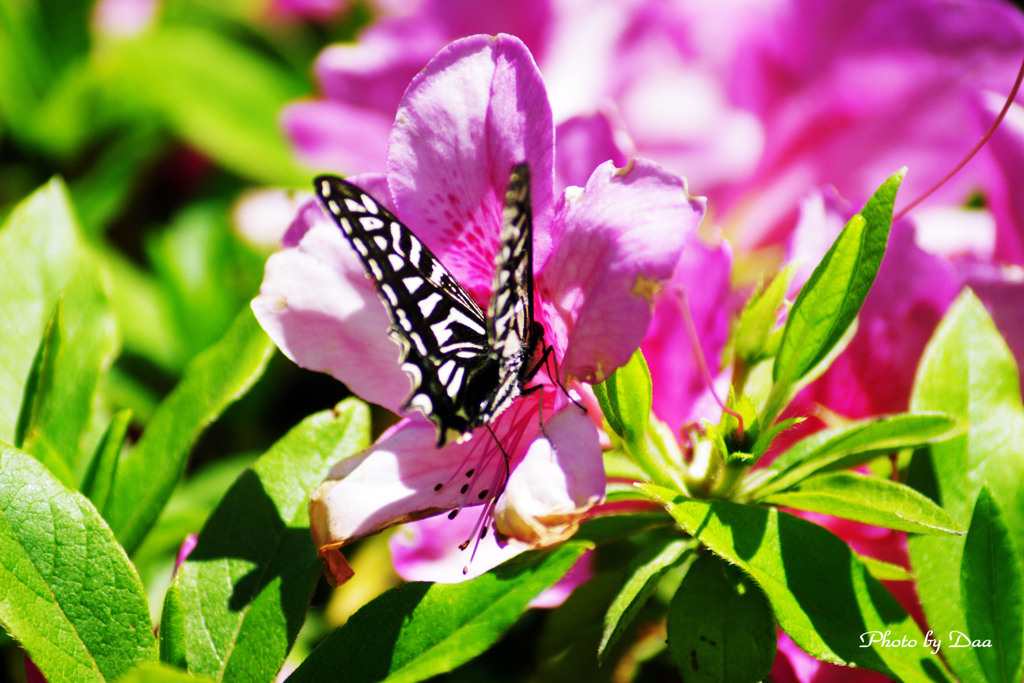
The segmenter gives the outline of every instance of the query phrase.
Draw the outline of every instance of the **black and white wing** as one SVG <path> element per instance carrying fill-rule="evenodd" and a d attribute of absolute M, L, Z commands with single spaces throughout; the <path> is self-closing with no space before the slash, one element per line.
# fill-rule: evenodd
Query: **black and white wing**
<path fill-rule="evenodd" d="M 402 346 L 402 367 L 412 378 L 412 392 L 404 407 L 420 410 L 438 426 L 438 447 L 494 419 L 509 406 L 539 367 L 533 361 L 543 342 L 543 328 L 534 319 L 532 260 L 532 217 L 529 169 L 524 163 L 513 168 L 504 204 L 503 223 L 495 268 L 492 295 L 487 316 L 430 250 L 398 219 L 365 191 L 335 176 L 323 175 L 314 180 L 317 194 L 359 256 L 392 320 L 391 334 Z"/>
<path fill-rule="evenodd" d="M 487 318 L 487 340 L 492 353 L 496 355 L 501 367 L 497 384 L 481 411 L 481 420 L 488 422 L 502 412 L 521 392 L 523 386 L 538 369 L 533 361 L 543 338 L 543 328 L 534 322 L 534 306 L 532 212 L 529 166 L 520 163 L 513 169 L 504 201 L 503 221 Z"/>
<path fill-rule="evenodd" d="M 417 409 L 436 423 L 439 447 L 450 438 L 461 436 L 480 424 L 479 410 L 472 405 L 473 395 L 482 392 L 494 371 L 484 313 L 452 275 L 422 242 L 389 211 L 362 189 L 335 176 L 323 175 L 314 180 L 317 195 L 358 254 L 392 320 L 391 336 L 399 341 L 403 354 L 403 368 L 412 378 L 412 392 L 404 407 Z"/>

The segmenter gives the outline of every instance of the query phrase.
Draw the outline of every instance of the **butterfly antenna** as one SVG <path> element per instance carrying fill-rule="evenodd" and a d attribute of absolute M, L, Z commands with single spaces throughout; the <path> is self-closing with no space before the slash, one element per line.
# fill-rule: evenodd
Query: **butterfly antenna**
<path fill-rule="evenodd" d="M 1002 109 L 985 134 L 975 146 L 952 170 L 932 187 L 914 200 L 893 217 L 893 222 L 901 218 L 945 184 L 969 162 L 991 138 L 1005 117 L 1014 101 L 1024 78 L 1024 60 L 1022 60 L 1015 82 L 1006 100 Z"/>
<path fill-rule="evenodd" d="M 705 383 L 715 400 L 725 413 L 735 418 L 737 422 L 736 434 L 738 438 L 742 438 L 744 431 L 744 422 L 742 416 L 737 412 L 727 407 L 715 390 L 713 380 L 706 361 L 690 308 L 686 291 L 682 290 L 680 294 L 682 316 L 691 345 L 693 349 L 693 354 L 700 370 Z"/>

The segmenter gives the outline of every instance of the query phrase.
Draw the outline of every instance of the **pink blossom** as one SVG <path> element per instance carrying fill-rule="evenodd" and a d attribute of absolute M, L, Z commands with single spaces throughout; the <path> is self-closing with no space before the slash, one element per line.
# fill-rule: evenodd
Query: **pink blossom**
<path fill-rule="evenodd" d="M 268 9 L 270 16 L 274 18 L 282 18 L 294 20 L 299 19 L 307 19 L 320 22 L 326 22 L 336 18 L 348 10 L 351 3 L 350 0 L 272 0 Z"/>
<path fill-rule="evenodd" d="M 703 213 L 703 201 L 689 197 L 684 181 L 650 162 L 635 159 L 621 169 L 608 162 L 595 169 L 585 184 L 555 195 L 552 115 L 539 73 L 523 43 L 509 36 L 474 36 L 447 46 L 415 77 L 404 94 L 389 141 L 385 174 L 359 177 L 357 183 L 396 212 L 484 308 L 489 298 L 504 192 L 511 166 L 525 160 L 531 168 L 537 313 L 563 382 L 599 382 L 630 357 L 643 338 L 651 316 L 652 294 L 670 275 Z M 507 465 L 488 433 L 436 450 L 434 425 L 415 413 L 384 434 L 370 450 L 342 461 L 313 498 L 310 518 L 319 548 L 344 572 L 337 547 L 395 524 L 484 503 L 483 523 L 492 518 L 499 540 L 518 539 L 531 546 L 549 545 L 570 536 L 588 509 L 603 497 L 604 481 L 595 411 L 583 416 L 543 371 L 536 378 L 548 389 L 519 399 L 490 426 L 510 459 Z M 362 397 L 399 412 L 411 387 L 398 363 L 399 347 L 386 339 L 388 316 L 343 235 L 313 205 L 306 205 L 285 236 L 286 249 L 270 258 L 261 294 L 252 304 L 259 320 L 284 353 L 304 367 L 331 373 Z M 541 434 L 537 417 L 541 400 L 546 422 Z M 539 493 L 534 487 L 539 476 L 551 485 Z"/>
<path fill-rule="evenodd" d="M 733 291 L 731 280 L 732 250 L 724 240 L 714 247 L 696 242 L 684 252 L 669 283 L 657 295 L 654 317 L 642 345 L 642 349 L 653 379 L 653 412 L 677 434 L 685 426 L 702 419 L 716 420 L 721 411 L 716 397 L 727 396 L 729 373 L 720 372 L 719 361 L 728 336 L 730 320 L 740 302 Z M 705 359 L 714 382 L 710 385 L 700 369 L 698 355 Z M 692 320 L 699 348 L 694 348 L 692 335 L 685 320 L 688 314 Z"/>
<path fill-rule="evenodd" d="M 93 29 L 99 34 L 112 37 L 127 38 L 136 36 L 144 32 L 154 24 L 161 8 L 162 4 L 159 0 L 101 0 L 93 6 L 92 21 Z"/>

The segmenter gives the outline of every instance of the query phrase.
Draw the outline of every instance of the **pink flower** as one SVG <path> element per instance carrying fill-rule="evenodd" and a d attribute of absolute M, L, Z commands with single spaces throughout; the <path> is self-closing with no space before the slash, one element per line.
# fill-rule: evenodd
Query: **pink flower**
<path fill-rule="evenodd" d="M 528 0 L 512 5 L 461 0 L 413 0 L 384 14 L 378 21 L 363 31 L 357 43 L 330 46 L 321 53 L 314 68 L 323 98 L 296 102 L 283 111 L 282 122 L 300 157 L 312 167 L 336 169 L 348 173 L 380 169 L 386 154 L 394 116 L 406 87 L 438 50 L 455 39 L 474 34 L 506 32 L 515 35 L 535 49 L 546 26 L 549 10 L 547 0 Z"/>
<path fill-rule="evenodd" d="M 657 295 L 654 317 L 641 347 L 653 378 L 653 413 L 678 434 L 683 427 L 702 419 L 716 420 L 721 410 L 716 398 L 727 395 L 729 374 L 720 370 L 719 361 L 728 336 L 731 317 L 736 313 L 741 302 L 734 292 L 730 278 L 733 264 L 731 247 L 724 240 L 714 247 L 696 242 L 684 252 L 669 283 Z M 711 387 L 700 369 L 699 356 L 705 358 L 713 383 Z M 694 348 L 694 335 L 690 332 L 686 319 L 687 314 L 692 319 L 699 348 Z"/>
<path fill-rule="evenodd" d="M 413 79 L 402 100 L 390 138 L 385 175 L 361 176 L 356 182 L 400 216 L 484 308 L 489 299 L 502 202 L 511 166 L 524 160 L 530 165 L 532 180 L 536 313 L 564 382 L 599 382 L 631 356 L 643 337 L 651 317 L 652 294 L 669 276 L 702 216 L 704 203 L 687 195 L 685 181 L 648 162 L 636 159 L 621 169 L 608 162 L 596 168 L 583 188 L 572 187 L 555 197 L 552 113 L 538 71 L 523 43 L 509 36 L 474 36 L 446 47 Z M 543 370 L 536 378 L 547 389 L 518 399 L 491 426 L 509 458 L 508 468 L 493 439 L 482 429 L 470 440 L 436 449 L 434 424 L 414 413 L 383 435 L 370 450 L 342 461 L 312 499 L 311 518 L 315 539 L 330 563 L 345 572 L 337 547 L 392 525 L 483 503 L 482 523 L 491 523 L 500 539 L 517 539 L 532 547 L 549 545 L 571 536 L 581 516 L 604 495 L 604 479 L 595 410 L 586 415 L 571 404 Z M 252 304 L 259 320 L 284 353 L 306 368 L 329 372 L 364 398 L 399 412 L 410 391 L 410 382 L 398 365 L 399 347 L 386 339 L 388 315 L 341 232 L 312 205 L 306 206 L 284 238 L 287 248 L 270 259 L 261 293 Z M 541 400 L 546 424 L 541 434 L 537 414 Z"/>
<path fill-rule="evenodd" d="M 763 126 L 765 145 L 755 173 L 718 191 L 708 191 L 713 205 L 739 215 L 742 246 L 779 242 L 792 226 L 799 200 L 813 187 L 830 185 L 858 207 L 896 168 L 906 165 L 910 170 L 900 192 L 904 203 L 924 192 L 970 150 L 992 119 L 981 121 L 977 113 L 978 95 L 990 90 L 1005 95 L 1013 82 L 1024 46 L 1024 19 L 1018 9 L 1000 0 L 937 3 L 929 0 L 872 1 L 852 4 L 794 0 L 779 7 L 768 24 L 748 35 L 729 72 L 732 103 L 754 113 Z M 991 185 L 992 146 L 942 189 L 933 201 L 961 204 L 974 189 Z"/>
<path fill-rule="evenodd" d="M 144 32 L 155 23 L 162 4 L 159 0 L 101 0 L 94 5 L 91 21 L 94 30 L 101 35 L 122 38 L 131 38 Z"/>

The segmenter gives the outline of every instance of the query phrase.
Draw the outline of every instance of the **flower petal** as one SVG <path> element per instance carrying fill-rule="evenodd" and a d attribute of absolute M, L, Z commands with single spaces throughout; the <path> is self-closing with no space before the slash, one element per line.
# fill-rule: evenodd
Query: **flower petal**
<path fill-rule="evenodd" d="M 388 139 L 393 121 L 393 114 L 331 101 L 301 101 L 286 106 L 281 115 L 282 125 L 303 162 L 311 167 L 347 173 L 381 169 L 387 150 Z"/>
<path fill-rule="evenodd" d="M 311 497 L 310 508 L 312 532 L 319 548 L 337 548 L 361 537 L 375 533 L 393 525 L 423 518 L 467 505 L 477 505 L 495 491 L 505 470 L 505 465 L 491 437 L 482 430 L 476 437 L 461 443 L 451 443 L 437 450 L 435 426 L 424 419 L 416 418 L 403 421 L 384 434 L 375 445 L 357 457 L 343 460 Z M 503 439 L 505 430 L 494 429 L 499 439 Z M 510 451 L 516 451 L 513 441 L 506 444 Z M 507 423 L 506 417 L 510 410 L 500 420 Z"/>
<path fill-rule="evenodd" d="M 995 182 L 991 184 L 991 203 L 997 222 L 996 245 L 996 257 L 1006 262 L 1024 264 L 1024 202 L 1020 190 L 1020 179 L 1024 177 L 1024 108 L 1014 103 L 987 145 L 995 160 L 997 168 Z M 1003 97 L 989 94 L 984 99 L 984 103 L 980 108 L 986 122 L 993 120 L 1003 105 Z"/>
<path fill-rule="evenodd" d="M 925 0 L 816 3 L 805 1 L 786 3 L 770 21 L 774 30 L 750 32 L 729 79 L 736 104 L 756 114 L 764 122 L 766 149 L 755 175 L 714 198 L 716 205 L 743 206 L 743 245 L 759 245 L 778 240 L 798 200 L 810 186 L 829 184 L 858 205 L 895 169 L 906 164 L 910 170 L 900 189 L 901 196 L 914 199 L 954 166 L 981 135 L 971 108 L 975 93 L 984 88 L 1005 92 L 1013 82 L 1024 46 L 1024 16 L 1008 2 L 936 2 Z M 958 204 L 978 186 L 984 186 L 989 164 L 983 154 L 949 181 L 931 199 Z"/>
<path fill-rule="evenodd" d="M 392 535 L 389 542 L 394 567 L 399 576 L 408 581 L 426 581 L 442 583 L 457 583 L 477 577 L 527 549 L 527 545 L 515 542 L 499 545 L 494 534 L 487 534 L 478 542 L 460 548 L 466 539 L 474 537 L 478 516 L 468 511 L 452 519 L 439 515 L 405 524 Z"/>
<path fill-rule="evenodd" d="M 591 419 L 573 405 L 556 413 L 545 425 L 546 436 L 536 439 L 530 446 L 524 458 L 512 472 L 505 490 L 495 508 L 495 531 L 505 537 L 526 543 L 533 547 L 545 547 L 565 540 L 573 535 L 591 507 L 604 500 L 605 476 L 597 429 Z"/>
<path fill-rule="evenodd" d="M 682 306 L 688 307 L 703 356 L 712 375 L 728 384 L 728 374 L 720 375 L 718 364 L 729 330 L 730 315 L 734 312 L 728 302 L 731 297 L 732 250 L 726 241 L 712 247 L 694 239 L 687 247 L 669 283 L 657 294 L 654 314 L 642 347 L 653 381 L 653 412 L 677 434 L 684 425 L 702 418 L 713 420 L 721 410 L 700 369 Z M 727 396 L 728 386 L 716 386 L 717 396 Z"/>
<path fill-rule="evenodd" d="M 559 187 L 584 184 L 598 165 L 609 160 L 617 166 L 625 166 L 633 149 L 633 145 L 623 125 L 603 111 L 595 114 L 576 116 L 558 125 L 556 135 L 556 179 Z"/>
<path fill-rule="evenodd" d="M 399 412 L 411 389 L 411 382 L 399 366 L 400 348 L 386 336 L 390 323 L 386 311 L 354 252 L 338 228 L 320 211 L 318 218 L 314 207 L 302 212 L 286 237 L 286 241 L 302 233 L 297 245 L 270 256 L 260 293 L 251 305 L 260 324 L 286 356 L 307 369 L 329 373 L 366 400 Z"/>
<path fill-rule="evenodd" d="M 357 43 L 330 45 L 317 58 L 314 69 L 321 90 L 327 98 L 356 108 L 377 111 L 388 115 L 391 120 L 409 83 L 444 43 L 445 39 L 433 18 L 420 16 L 386 17 L 362 32 Z"/>
<path fill-rule="evenodd" d="M 554 346 L 566 350 L 561 369 L 569 376 L 597 383 L 627 361 L 644 337 L 652 314 L 653 296 L 670 276 L 705 212 L 705 200 L 688 196 L 685 180 L 646 160 L 634 160 L 622 170 L 607 161 L 595 170 L 584 189 L 569 188 L 557 206 L 553 237 L 555 249 L 536 282 Z"/>
<path fill-rule="evenodd" d="M 553 122 L 543 83 L 529 52 L 517 38 L 503 35 L 469 37 L 445 47 L 410 84 L 400 107 L 390 141 L 387 172 L 399 217 L 440 257 L 464 286 L 482 300 L 489 296 L 495 251 L 502 219 L 503 199 L 513 165 L 525 161 L 531 166 L 536 261 L 547 253 L 547 238 L 553 192 Z"/>

